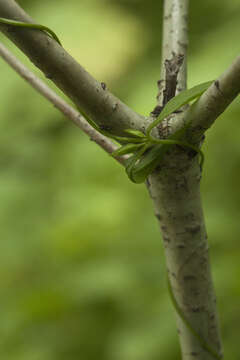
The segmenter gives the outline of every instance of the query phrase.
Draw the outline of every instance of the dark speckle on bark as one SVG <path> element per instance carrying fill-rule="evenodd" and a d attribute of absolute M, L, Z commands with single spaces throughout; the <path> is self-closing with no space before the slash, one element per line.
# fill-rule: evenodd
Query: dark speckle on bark
<path fill-rule="evenodd" d="M 100 124 L 99 127 L 101 130 L 108 131 L 108 132 L 112 130 L 111 126 L 103 124 Z"/>
<path fill-rule="evenodd" d="M 197 278 L 193 275 L 186 275 L 185 277 L 184 275 L 184 280 L 187 281 L 197 280 L 195 279 Z"/>
<path fill-rule="evenodd" d="M 158 213 L 155 214 L 158 220 L 161 221 L 162 220 L 162 216 Z"/>
<path fill-rule="evenodd" d="M 219 91 L 220 89 L 220 85 L 218 80 L 217 79 L 214 83 L 214 84 Z"/>
<path fill-rule="evenodd" d="M 181 249 L 185 249 L 187 247 L 183 244 L 180 244 L 176 246 L 178 247 L 176 248 Z"/>
<path fill-rule="evenodd" d="M 163 225 L 161 225 L 161 228 L 162 232 L 166 232 L 167 230 L 167 226 Z"/>
<path fill-rule="evenodd" d="M 149 189 L 150 191 L 150 187 L 151 185 L 148 177 L 146 180 L 146 185 Z"/>
<path fill-rule="evenodd" d="M 186 232 L 191 234 L 194 235 L 199 232 L 201 228 L 199 224 L 197 225 L 190 225 L 185 227 Z"/>
<path fill-rule="evenodd" d="M 107 88 L 106 83 L 102 82 L 101 81 L 101 86 L 103 90 L 106 90 Z"/>
<path fill-rule="evenodd" d="M 201 311 L 201 308 L 196 306 L 194 307 L 192 307 L 191 310 L 195 313 L 197 313 Z"/>
<path fill-rule="evenodd" d="M 52 78 L 53 80 L 53 75 L 51 74 L 45 74 L 45 76 L 46 78 L 51 80 Z"/>
<path fill-rule="evenodd" d="M 170 243 L 171 240 L 170 239 L 168 236 L 163 234 L 163 238 L 164 242 L 166 242 Z"/>
<path fill-rule="evenodd" d="M 220 85 L 220 83 L 217 79 L 214 83 L 215 86 L 221 95 L 224 96 L 221 90 Z"/>
<path fill-rule="evenodd" d="M 118 103 L 115 103 L 112 108 L 114 112 L 115 110 L 116 112 L 118 105 Z"/>

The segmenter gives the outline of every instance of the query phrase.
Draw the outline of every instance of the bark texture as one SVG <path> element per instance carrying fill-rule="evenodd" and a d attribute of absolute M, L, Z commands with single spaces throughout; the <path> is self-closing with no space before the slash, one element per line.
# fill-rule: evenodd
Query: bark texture
<path fill-rule="evenodd" d="M 238 95 L 240 92 L 240 56 L 238 56 L 225 72 L 216 80 L 215 80 L 211 86 L 191 108 L 186 112 L 184 121 L 190 124 L 188 131 L 187 136 L 195 142 L 200 140 L 202 136 L 210 127 L 218 117 Z"/>
<path fill-rule="evenodd" d="M 221 345 L 216 307 L 216 302 L 211 275 L 207 239 L 200 194 L 200 186 L 201 172 L 196 158 L 193 153 L 176 148 L 169 151 L 160 167 L 148 179 L 147 185 L 155 207 L 155 213 L 160 225 L 165 250 L 168 276 L 174 298 L 182 312 L 182 316 L 177 315 L 177 322 L 183 360 L 211 360 L 221 357 Z M 184 64 L 180 69 L 177 87 L 178 91 L 185 89 L 186 83 L 187 26 L 187 20 L 188 0 L 165 0 L 164 19 L 164 34 L 163 55 L 161 75 L 165 77 L 161 79 L 165 87 L 167 79 L 165 62 L 170 60 L 173 53 L 177 56 L 184 55 Z M 195 336 L 194 332 L 214 351 L 215 356 L 203 347 L 201 341 Z M 162 94 L 158 94 L 158 101 L 164 101 L 164 90 Z M 183 316 L 195 331 L 191 331 L 182 317 Z M 168 119 L 165 123 L 165 128 L 167 123 L 167 128 L 171 130 L 171 123 Z M 171 120 L 176 123 L 178 119 L 176 114 Z M 160 128 L 160 135 L 164 132 Z"/>
<path fill-rule="evenodd" d="M 198 162 L 192 159 L 186 159 L 175 154 L 175 160 L 171 159 L 171 165 L 162 166 L 160 171 L 149 177 L 148 185 L 154 204 L 156 216 L 160 224 L 165 251 L 168 276 L 174 296 L 184 316 L 202 339 L 219 354 L 221 354 L 221 347 L 215 297 L 211 276 L 208 249 L 207 238 L 202 209 L 200 193 L 200 181 L 201 177 Z M 211 354 L 202 347 L 200 342 L 189 329 L 181 318 L 177 315 L 178 332 L 182 350 L 182 360 L 199 359 L 203 360 L 214 359 Z"/>
<path fill-rule="evenodd" d="M 200 194 L 201 171 L 194 151 L 176 146 L 170 146 L 159 166 L 147 180 L 147 185 L 155 206 L 155 213 L 161 228 L 166 257 L 167 269 L 173 295 L 181 311 L 182 316 L 177 315 L 177 321 L 183 360 L 207 360 L 220 359 L 222 354 L 215 295 L 211 275 L 207 239 Z M 188 0 L 164 0 L 164 22 L 161 78 L 158 82 L 159 92 L 157 96 L 158 105 L 148 120 L 136 113 L 115 97 L 100 83 L 93 78 L 56 42 L 41 31 L 17 28 L 0 24 L 0 30 L 10 38 L 32 61 L 90 117 L 99 125 L 116 135 L 126 135 L 123 130 L 129 128 L 143 130 L 152 118 L 157 115 L 161 108 L 174 94 L 186 88 L 187 46 L 187 30 Z M 179 114 L 173 114 L 160 125 L 159 129 L 154 129 L 154 135 L 163 138 L 181 128 L 185 123 L 189 124 L 187 135 L 189 143 L 198 143 L 206 130 L 237 95 L 240 90 L 240 56 L 227 71 L 206 91 L 195 105 Z M 0 0 L 0 17 L 29 22 L 34 22 L 13 0 Z M 183 64 L 175 69 L 171 67 L 174 63 L 173 59 L 184 59 Z M 212 350 L 210 351 L 199 341 L 199 337 Z"/>
<path fill-rule="evenodd" d="M 17 28 L 13 26 L 0 24 L 0 30 L 19 47 L 40 70 L 51 80 L 89 117 L 105 130 L 117 135 L 127 135 L 123 130 L 130 128 L 143 129 L 144 117 L 138 114 L 131 109 L 108 91 L 104 85 L 96 80 L 54 40 L 41 31 L 32 29 Z M 34 21 L 14 0 L 0 0 L 0 17 L 31 23 L 38 23 L 38 21 Z"/>

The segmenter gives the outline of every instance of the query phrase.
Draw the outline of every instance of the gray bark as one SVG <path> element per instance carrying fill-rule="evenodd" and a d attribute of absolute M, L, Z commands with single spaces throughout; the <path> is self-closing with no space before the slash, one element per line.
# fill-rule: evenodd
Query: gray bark
<path fill-rule="evenodd" d="M 108 91 L 100 82 L 96 80 L 54 40 L 41 31 L 21 28 L 0 24 L 0 30 L 19 47 L 40 70 L 50 79 L 89 117 L 104 129 L 116 135 L 122 135 L 127 136 L 123 129 L 136 128 L 142 131 L 143 127 L 144 117 L 135 112 Z M 37 23 L 13 0 L 0 0 L 0 17 L 31 23 Z"/>
<path fill-rule="evenodd" d="M 201 174 L 196 155 L 193 151 L 175 146 L 171 146 L 157 168 L 147 181 L 149 191 L 154 203 L 155 213 L 160 225 L 166 255 L 167 271 L 173 295 L 181 311 L 182 315 L 177 314 L 177 322 L 183 360 L 209 360 L 220 358 L 222 353 L 215 297 L 211 275 L 206 231 L 203 214 L 200 193 L 200 186 Z M 0 25 L 0 30 L 10 38 L 32 61 L 90 117 L 97 123 L 116 135 L 126 135 L 123 130 L 127 128 L 144 129 L 147 122 L 151 121 L 153 115 L 147 120 L 129 108 L 109 92 L 89 74 L 60 46 L 48 36 L 40 31 L 25 29 L 16 29 L 10 26 Z M 185 123 L 190 124 L 186 135 L 189 142 L 198 144 L 206 130 L 240 92 L 240 58 L 237 58 L 231 67 L 206 91 L 195 105 L 188 109 L 184 108 L 182 113 L 172 115 L 162 123 L 158 130 L 154 129 L 154 135 L 163 138 L 183 127 Z M 167 76 L 166 59 L 171 66 L 173 59 L 179 59 L 184 55 L 184 61 L 178 75 L 177 92 L 186 88 L 187 46 L 188 41 L 187 28 L 188 0 L 165 0 L 164 9 L 163 55 L 161 73 L 161 78 L 159 82 L 158 106 L 165 102 L 167 97 L 171 97 L 174 89 L 173 84 L 175 80 L 166 80 Z M 14 0 L 0 0 L 0 17 L 4 17 L 27 22 L 33 22 L 31 18 L 18 6 Z M 199 337 L 211 348 L 213 352 L 207 350 L 202 344 Z M 173 81 L 168 92 L 161 91 L 168 86 L 169 81 Z M 190 324 L 193 331 L 186 325 L 186 321 Z"/>
<path fill-rule="evenodd" d="M 182 313 L 180 317 L 177 313 L 177 324 L 181 347 L 183 360 L 211 360 L 216 358 L 204 348 L 199 340 L 182 319 L 183 316 L 199 336 L 221 357 L 221 347 L 216 302 L 211 275 L 207 239 L 200 194 L 200 183 L 201 175 L 199 166 L 196 158 L 179 149 L 169 151 L 160 167 L 149 177 L 147 185 L 155 207 L 155 213 L 160 225 L 166 257 L 167 271 L 173 295 Z M 170 60 L 173 52 L 178 56 L 183 54 L 185 58 L 184 66 L 180 68 L 178 89 L 183 90 L 186 86 L 187 20 L 188 0 L 166 0 L 164 12 L 164 32 L 163 55 L 161 75 L 166 77 L 166 72 L 164 68 L 164 63 Z M 164 126 L 168 128 L 168 133 L 171 132 L 171 122 L 167 119 Z M 178 122 L 177 115 L 171 121 Z M 158 101 L 162 100 L 163 96 L 158 96 Z M 162 128 L 159 133 L 164 133 Z"/>

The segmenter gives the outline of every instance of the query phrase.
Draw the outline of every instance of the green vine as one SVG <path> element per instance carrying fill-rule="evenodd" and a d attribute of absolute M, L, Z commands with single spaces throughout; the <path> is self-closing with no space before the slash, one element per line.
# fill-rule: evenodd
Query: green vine
<path fill-rule="evenodd" d="M 126 172 L 130 180 L 135 183 L 141 183 L 145 181 L 149 174 L 151 174 L 159 163 L 160 160 L 169 147 L 169 146 L 176 145 L 193 150 L 200 155 L 200 167 L 202 168 L 204 160 L 203 152 L 196 146 L 181 140 L 182 135 L 182 131 L 175 134 L 166 139 L 159 139 L 152 136 L 151 131 L 163 121 L 167 117 L 184 105 L 197 98 L 210 86 L 212 82 L 206 82 L 183 92 L 172 98 L 165 106 L 159 115 L 148 127 L 145 134 L 140 131 L 132 129 L 125 129 L 126 136 L 116 136 L 102 129 L 93 121 L 80 109 L 78 109 L 92 127 L 102 134 L 122 144 L 122 146 L 111 154 L 114 157 L 128 154 L 132 154 L 125 163 Z M 60 45 L 62 44 L 56 34 L 46 26 L 38 24 L 21 22 L 4 18 L 0 18 L 0 23 L 10 26 L 40 30 L 46 33 L 50 36 Z"/>
<path fill-rule="evenodd" d="M 171 99 L 165 106 L 159 115 L 148 127 L 145 134 L 139 130 L 129 129 L 125 130 L 126 136 L 115 136 L 108 132 L 101 129 L 96 123 L 86 116 L 83 111 L 79 110 L 93 128 L 104 135 L 124 144 L 110 155 L 115 157 L 127 154 L 134 154 L 128 158 L 125 164 L 127 174 L 131 181 L 135 183 L 142 183 L 154 170 L 167 149 L 172 146 L 176 145 L 193 150 L 200 155 L 200 167 L 203 167 L 204 156 L 202 151 L 197 147 L 187 142 L 181 140 L 184 131 L 177 132 L 166 139 L 160 139 L 156 138 L 151 135 L 152 130 L 162 122 L 166 118 L 184 105 L 201 96 L 212 83 L 212 81 L 203 83 L 181 93 Z M 169 280 L 168 281 L 169 292 L 175 309 L 193 335 L 197 338 L 203 349 L 213 356 L 216 359 L 221 359 L 221 356 L 217 354 L 195 330 L 186 318 L 175 298 Z M 61 46 L 61 43 L 57 36 L 52 30 L 45 26 L 38 24 L 28 23 L 2 18 L 0 18 L 0 23 L 10 26 L 40 30 L 45 32 L 50 36 Z"/>

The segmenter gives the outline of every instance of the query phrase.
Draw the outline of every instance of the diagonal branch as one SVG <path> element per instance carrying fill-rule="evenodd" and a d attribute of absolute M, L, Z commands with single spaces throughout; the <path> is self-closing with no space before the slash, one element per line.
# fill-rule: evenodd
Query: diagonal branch
<path fill-rule="evenodd" d="M 220 114 L 225 111 L 229 104 L 237 97 L 240 92 L 240 56 L 238 56 L 230 67 L 221 75 L 201 97 L 195 104 L 188 109 L 185 115 L 184 119 L 187 124 L 190 124 L 188 130 L 188 137 L 194 142 L 200 141 L 202 136 L 206 130 L 210 127 Z"/>
<path fill-rule="evenodd" d="M 108 91 L 101 83 L 96 80 L 79 64 L 55 41 L 43 32 L 34 29 L 16 28 L 13 26 L 0 24 L 0 30 L 21 49 L 40 70 L 50 79 L 89 117 L 102 128 L 116 135 L 126 135 L 123 129 L 132 128 L 142 130 L 144 117 L 135 112 Z M 26 22 L 34 22 L 14 0 L 0 0 L 0 17 Z"/>
<path fill-rule="evenodd" d="M 108 153 L 112 154 L 111 153 L 116 150 L 117 146 L 108 138 L 107 138 L 98 132 L 81 116 L 79 112 L 67 103 L 60 97 L 40 79 L 33 73 L 14 56 L 4 45 L 0 43 L 0 55 L 20 76 L 26 80 L 29 84 L 49 101 L 68 118 L 74 122 L 79 128 L 85 132 L 88 136 Z M 123 164 L 126 159 L 123 157 L 119 157 L 115 159 Z"/>

